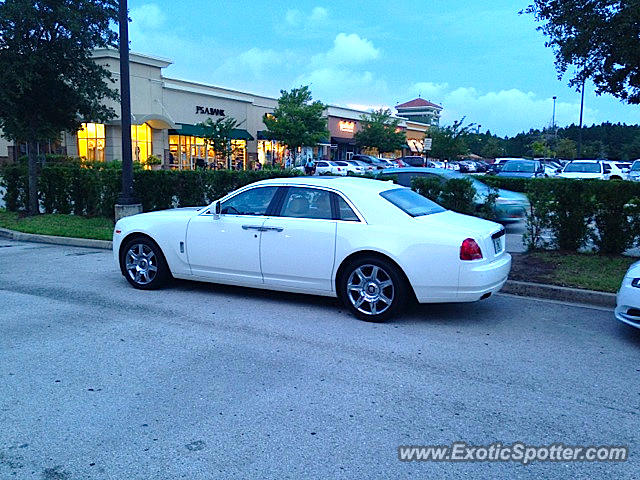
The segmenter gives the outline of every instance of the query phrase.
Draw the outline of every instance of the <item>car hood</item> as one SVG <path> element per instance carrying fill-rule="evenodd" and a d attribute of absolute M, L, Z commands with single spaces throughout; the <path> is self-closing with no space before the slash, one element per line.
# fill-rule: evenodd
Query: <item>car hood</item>
<path fill-rule="evenodd" d="M 500 177 L 522 178 L 532 178 L 536 175 L 535 174 L 530 172 L 507 172 L 501 171 L 496 175 Z"/>
<path fill-rule="evenodd" d="M 592 173 L 572 172 L 568 172 L 566 173 L 561 173 L 557 176 L 564 178 L 573 179 L 592 179 L 590 178 L 597 179 L 602 178 L 602 174 L 600 173 Z"/>
<path fill-rule="evenodd" d="M 179 208 L 175 208 L 144 213 L 136 215 L 130 218 L 139 218 L 143 217 L 148 218 L 152 217 L 155 218 L 161 217 L 165 218 L 169 217 L 178 218 L 190 217 L 194 215 L 198 210 L 205 207 L 183 207 Z"/>
<path fill-rule="evenodd" d="M 640 261 L 633 263 L 629 268 L 625 275 L 626 278 L 640 278 Z"/>

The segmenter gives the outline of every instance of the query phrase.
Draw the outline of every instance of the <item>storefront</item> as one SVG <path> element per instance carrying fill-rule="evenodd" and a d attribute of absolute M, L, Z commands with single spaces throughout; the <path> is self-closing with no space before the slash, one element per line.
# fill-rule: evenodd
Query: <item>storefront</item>
<path fill-rule="evenodd" d="M 277 98 L 253 94 L 211 85 L 166 77 L 162 71 L 173 62 L 162 58 L 130 52 L 131 91 L 131 136 L 133 160 L 151 168 L 178 169 L 215 168 L 234 168 L 251 169 L 257 167 L 257 161 L 262 166 L 285 166 L 297 158 L 297 163 L 304 162 L 306 158 L 346 160 L 358 151 L 353 135 L 360 129 L 365 111 L 329 105 L 325 112 L 330 137 L 316 145 L 305 147 L 295 155 L 283 143 L 270 139 L 263 119 L 277 108 Z M 56 151 L 70 156 L 83 158 L 89 161 L 106 161 L 121 160 L 121 120 L 117 118 L 105 123 L 97 123 L 88 118 L 77 132 L 64 133 Z M 220 152 L 215 152 L 205 141 L 204 129 L 198 125 L 210 118 L 214 120 L 222 118 L 235 120 L 238 124 L 230 139 L 231 154 L 228 159 Z M 95 50 L 93 56 L 96 63 L 108 69 L 119 86 L 119 55 L 116 49 Z M 20 145 L 11 145 L 0 137 L 0 160 L 9 157 L 9 150 L 15 159 L 25 149 Z M 105 104 L 119 114 L 120 104 L 108 99 Z"/>

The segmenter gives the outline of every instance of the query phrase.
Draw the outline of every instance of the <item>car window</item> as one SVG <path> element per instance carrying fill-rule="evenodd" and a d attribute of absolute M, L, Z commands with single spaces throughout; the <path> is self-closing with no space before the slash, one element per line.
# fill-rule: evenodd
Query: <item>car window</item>
<path fill-rule="evenodd" d="M 348 162 L 338 161 L 336 162 L 332 162 L 335 164 L 339 166 L 348 166 L 349 164 Z"/>
<path fill-rule="evenodd" d="M 280 216 L 285 217 L 301 218 L 324 219 L 333 219 L 330 192 L 325 190 L 302 187 L 290 187 L 285 195 Z"/>
<path fill-rule="evenodd" d="M 221 203 L 221 214 L 240 215 L 265 215 L 268 208 L 277 190 L 277 187 L 257 187 L 242 192 Z"/>
<path fill-rule="evenodd" d="M 640 171 L 640 161 L 634 161 L 634 162 L 631 167 L 631 171 Z"/>
<path fill-rule="evenodd" d="M 328 166 L 328 163 L 324 162 L 317 162 L 317 166 L 322 167 L 324 167 Z"/>
<path fill-rule="evenodd" d="M 511 161 L 507 161 L 502 170 L 502 172 L 528 173 L 534 173 L 536 165 L 532 162 Z"/>
<path fill-rule="evenodd" d="M 381 192 L 380 195 L 388 201 L 409 215 L 415 217 L 438 213 L 446 210 L 436 203 L 407 188 L 398 188 Z"/>
<path fill-rule="evenodd" d="M 338 208 L 339 219 L 345 221 L 359 221 L 358 217 L 352 209 L 347 203 L 341 196 L 336 194 L 332 194 L 337 198 L 337 202 Z"/>
<path fill-rule="evenodd" d="M 571 163 L 566 166 L 563 173 L 601 173 L 601 168 L 599 163 L 589 163 L 583 162 L 585 163 Z"/>
<path fill-rule="evenodd" d="M 606 173 L 610 173 L 612 169 L 612 167 L 608 164 L 603 164 L 604 172 Z"/>

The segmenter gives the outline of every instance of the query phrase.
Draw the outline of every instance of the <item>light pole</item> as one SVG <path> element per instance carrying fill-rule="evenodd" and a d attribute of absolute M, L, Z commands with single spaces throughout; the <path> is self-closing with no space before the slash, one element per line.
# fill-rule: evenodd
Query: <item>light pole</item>
<path fill-rule="evenodd" d="M 115 217 L 116 221 L 123 217 L 141 212 L 142 208 L 133 195 L 133 170 L 132 159 L 131 126 L 130 83 L 129 58 L 128 15 L 127 0 L 119 0 L 119 23 L 120 87 L 121 118 L 122 164 L 122 190 L 115 206 Z"/>
<path fill-rule="evenodd" d="M 582 133 L 583 115 L 584 101 L 584 97 L 585 83 L 586 79 L 583 79 L 581 93 L 580 117 L 579 120 L 579 133 L 577 151 L 577 159 L 581 158 L 582 142 Z"/>
<path fill-rule="evenodd" d="M 482 125 L 480 124 L 478 124 L 477 127 L 476 133 L 479 134 L 480 134 L 480 130 Z"/>
<path fill-rule="evenodd" d="M 555 118 L 556 108 L 556 104 L 557 96 L 553 96 L 553 108 L 552 123 L 552 127 L 554 135 L 554 138 L 556 135 Z"/>

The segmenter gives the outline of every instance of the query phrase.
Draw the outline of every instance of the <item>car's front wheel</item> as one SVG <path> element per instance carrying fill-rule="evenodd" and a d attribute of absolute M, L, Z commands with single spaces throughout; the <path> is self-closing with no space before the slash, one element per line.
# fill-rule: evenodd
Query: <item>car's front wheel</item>
<path fill-rule="evenodd" d="M 137 237 L 128 241 L 123 248 L 120 258 L 121 271 L 129 283 L 135 288 L 147 290 L 156 289 L 162 286 L 170 276 L 169 269 L 162 253 L 157 244 L 148 238 L 144 237 Z"/>
<path fill-rule="evenodd" d="M 373 322 L 382 322 L 399 313 L 405 305 L 407 297 L 407 286 L 402 274 L 397 267 L 390 262 L 380 258 L 372 256 L 358 259 L 347 266 L 342 272 L 338 287 L 340 296 L 344 304 L 353 312 L 355 316 L 363 320 Z"/>

